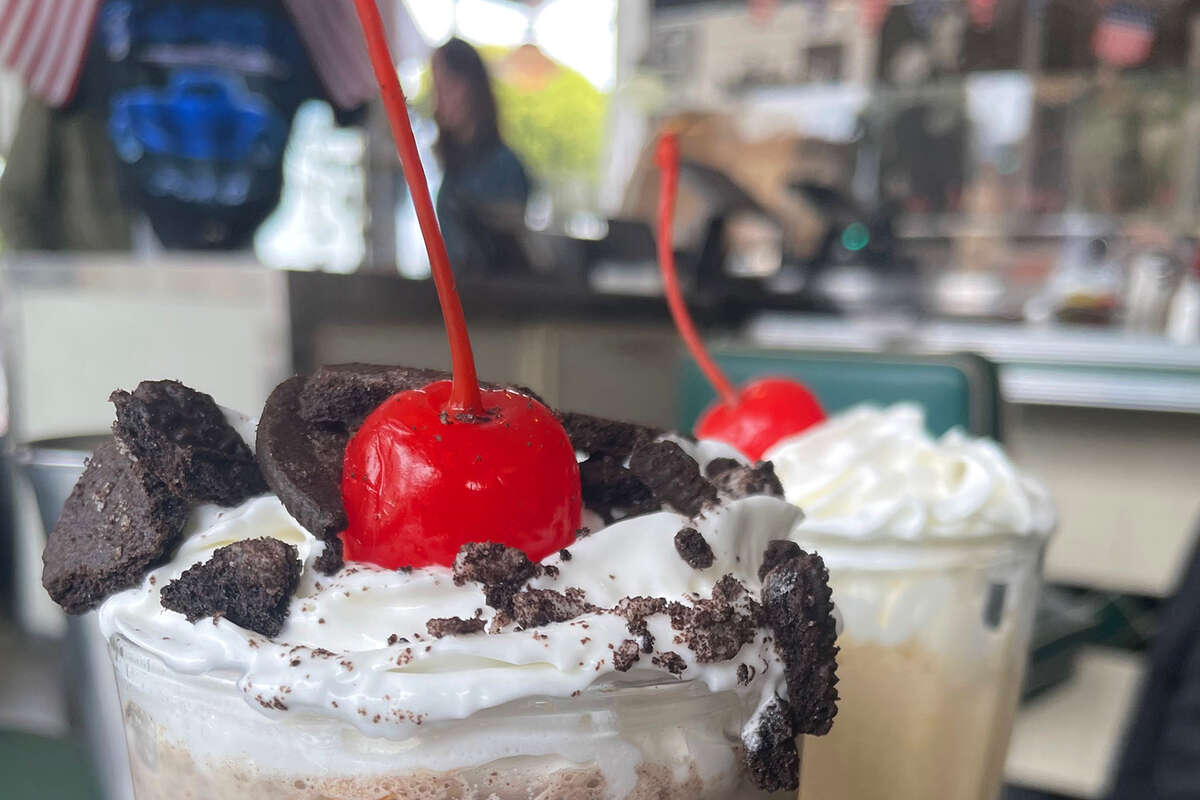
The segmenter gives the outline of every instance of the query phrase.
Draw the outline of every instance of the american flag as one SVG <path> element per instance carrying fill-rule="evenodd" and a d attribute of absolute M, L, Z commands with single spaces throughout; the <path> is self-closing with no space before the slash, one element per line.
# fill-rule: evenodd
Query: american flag
<path fill-rule="evenodd" d="M 31 92 L 54 108 L 68 103 L 75 91 L 101 0 L 0 0 L 0 65 L 18 74 Z M 373 98 L 377 90 L 351 0 L 284 0 L 331 102 L 342 108 L 354 108 Z M 381 0 L 385 16 L 398 10 L 393 0 Z"/>
<path fill-rule="evenodd" d="M 1154 38 L 1155 18 L 1151 9 L 1133 3 L 1118 2 L 1111 5 L 1097 25 L 1092 37 L 1092 49 L 1097 58 L 1114 66 L 1129 67 L 1143 62 L 1150 53 Z"/>

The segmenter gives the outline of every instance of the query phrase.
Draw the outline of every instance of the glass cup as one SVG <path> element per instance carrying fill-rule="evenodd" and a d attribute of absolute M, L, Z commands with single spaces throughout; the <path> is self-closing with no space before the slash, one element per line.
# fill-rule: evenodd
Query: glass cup
<path fill-rule="evenodd" d="M 733 693 L 713 693 L 693 681 L 591 689 L 574 698 L 530 698 L 479 712 L 461 720 L 427 721 L 405 740 L 369 736 L 343 721 L 296 710 L 270 716 L 248 706 L 233 674 L 187 675 L 168 668 L 159 658 L 118 635 L 110 645 L 121 701 L 136 800 L 199 799 L 248 800 L 598 800 L 605 798 L 720 800 L 773 797 L 754 788 L 742 764 L 740 727 L 748 711 Z"/>
<path fill-rule="evenodd" d="M 838 638 L 839 711 L 830 734 L 807 742 L 806 763 L 801 776 L 801 797 L 817 800 L 925 800 L 932 798 L 994 800 L 1001 786 L 1004 761 L 1023 678 L 1040 577 L 1044 538 L 1015 536 L 931 542 L 861 541 L 810 536 L 800 543 L 820 553 L 829 569 L 834 601 L 843 626 Z"/>

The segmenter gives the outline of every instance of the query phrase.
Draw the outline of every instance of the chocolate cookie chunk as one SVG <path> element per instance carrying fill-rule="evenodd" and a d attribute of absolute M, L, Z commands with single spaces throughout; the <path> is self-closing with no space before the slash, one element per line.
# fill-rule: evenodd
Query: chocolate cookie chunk
<path fill-rule="evenodd" d="M 574 412 L 559 412 L 559 418 L 576 450 L 592 456 L 601 454 L 613 456 L 619 461 L 626 460 L 637 447 L 651 442 L 664 431 L 632 423 L 616 421 Z"/>
<path fill-rule="evenodd" d="M 789 540 L 770 540 L 763 554 L 763 560 L 758 570 L 758 577 L 762 581 L 774 567 L 786 561 L 804 554 L 798 544 Z"/>
<path fill-rule="evenodd" d="M 299 399 L 306 379 L 298 375 L 278 385 L 266 401 L 257 431 L 257 458 L 267 483 L 293 517 L 305 528 L 320 539 L 331 539 L 347 527 L 340 486 L 345 447 L 350 435 L 342 428 L 311 423 L 299 415 Z"/>
<path fill-rule="evenodd" d="M 512 599 L 512 614 L 516 622 L 526 629 L 543 626 L 555 622 L 564 622 L 579 616 L 584 613 L 595 610 L 595 606 L 587 602 L 581 590 L 570 587 L 564 594 L 553 590 L 527 589 L 515 594 Z"/>
<path fill-rule="evenodd" d="M 216 549 L 208 562 L 191 567 L 161 590 L 161 602 L 164 608 L 184 614 L 191 623 L 208 616 L 222 616 L 235 624 L 268 637 L 276 636 L 282 628 L 288 612 L 290 600 L 298 582 L 301 568 L 296 548 L 277 539 L 265 538 L 241 540 Z"/>
<path fill-rule="evenodd" d="M 99 446 L 68 498 L 44 549 L 42 582 L 49 595 L 69 613 L 76 614 L 89 610 L 109 595 L 137 584 L 147 570 L 164 560 L 175 547 L 187 517 L 187 504 L 151 473 L 137 468 L 113 441 Z"/>
<path fill-rule="evenodd" d="M 761 594 L 764 616 L 774 636 L 776 649 L 784 663 L 793 726 L 797 734 L 823 734 L 829 731 L 837 711 L 836 630 L 827 572 L 821 557 L 802 552 L 798 555 L 778 564 L 765 575 Z"/>
<path fill-rule="evenodd" d="M 268 489 L 249 448 L 235 429 L 230 425 L 212 397 L 172 380 L 142 381 L 132 393 L 121 390 L 113 392 L 109 399 L 117 408 L 113 432 L 122 448 L 180 497 L 190 502 L 211 502 L 230 507 Z"/>
<path fill-rule="evenodd" d="M 732 459 L 714 459 L 706 469 L 706 474 L 719 491 L 735 499 L 755 495 L 764 495 L 776 497 L 784 497 L 783 489 L 771 462 L 760 462 L 753 466 L 747 466 L 739 463 Z"/>
<path fill-rule="evenodd" d="M 796 791 L 799 787 L 799 758 L 792 721 L 793 714 L 786 701 L 774 696 L 757 716 L 755 727 L 743 737 L 746 765 L 756 785 L 766 791 Z"/>
<path fill-rule="evenodd" d="M 454 582 L 459 586 L 469 581 L 478 583 L 484 588 L 485 602 L 491 607 L 511 614 L 513 610 L 513 596 L 530 579 L 542 574 L 542 566 L 531 561 L 523 551 L 497 542 L 472 542 L 461 545 L 452 570 Z"/>
<path fill-rule="evenodd" d="M 614 669 L 619 672 L 628 672 L 632 667 L 640 658 L 639 647 L 639 643 L 630 639 L 625 639 L 613 651 L 612 661 Z"/>
<path fill-rule="evenodd" d="M 736 657 L 743 646 L 756 639 L 762 618 L 762 609 L 732 574 L 727 574 L 715 585 L 710 599 L 699 599 L 691 606 L 672 602 L 668 607 L 672 628 L 680 632 L 680 638 L 692 650 L 698 662 L 707 663 L 730 660 Z"/>
<path fill-rule="evenodd" d="M 673 651 L 665 651 L 651 658 L 651 663 L 665 670 L 674 675 L 679 676 L 688 668 L 683 658 Z"/>
<path fill-rule="evenodd" d="M 685 562 L 694 569 L 706 569 L 714 563 L 715 557 L 711 547 L 700 532 L 694 528 L 688 526 L 675 534 L 674 541 L 676 550 Z"/>
<path fill-rule="evenodd" d="M 615 456 L 607 454 L 598 454 L 579 464 L 582 499 L 585 507 L 600 515 L 608 525 L 616 518 L 614 512 L 618 511 L 627 516 L 658 509 L 660 505 L 649 488 L 635 475 L 623 466 L 621 460 Z"/>
<path fill-rule="evenodd" d="M 451 379 L 450 373 L 435 369 L 362 363 L 347 363 L 320 367 L 307 380 L 299 398 L 299 412 L 302 418 L 311 422 L 335 425 L 353 433 L 367 416 L 391 396 L 399 392 L 422 388 L 437 381 Z M 538 395 L 526 387 L 517 386 L 512 388 L 545 404 Z M 484 389 L 505 388 L 496 384 L 482 383 Z"/>
<path fill-rule="evenodd" d="M 309 422 L 333 424 L 351 431 L 356 430 L 365 418 L 389 397 L 397 392 L 421 388 L 437 381 L 451 378 L 449 373 L 431 369 L 358 363 L 349 363 L 319 367 L 307 380 L 299 395 L 298 410 L 300 416 Z"/>
<path fill-rule="evenodd" d="M 464 619 L 460 617 L 449 617 L 447 618 L 434 618 L 427 621 L 426 626 L 428 633 L 432 636 L 439 639 L 449 635 L 467 635 L 482 632 L 486 624 L 484 620 L 480 618 Z"/>
<path fill-rule="evenodd" d="M 670 441 L 660 441 L 640 446 L 633 453 L 630 460 L 630 469 L 643 483 L 647 485 L 659 500 L 688 516 L 697 516 L 706 504 L 718 501 L 715 487 L 701 475 L 697 462 L 675 443 Z"/>
<path fill-rule="evenodd" d="M 314 568 L 319 572 L 326 575 L 334 575 L 344 566 L 343 541 L 337 536 L 324 540 L 324 550 L 313 562 Z"/>

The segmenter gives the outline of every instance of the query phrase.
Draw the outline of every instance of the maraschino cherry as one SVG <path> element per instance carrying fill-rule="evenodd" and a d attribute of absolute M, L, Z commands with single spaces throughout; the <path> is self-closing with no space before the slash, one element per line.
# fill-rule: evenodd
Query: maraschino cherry
<path fill-rule="evenodd" d="M 342 536 L 346 560 L 370 562 L 387 568 L 451 565 L 461 545 L 471 541 L 497 541 L 523 550 L 535 561 L 571 543 L 579 526 L 582 506 L 579 473 L 574 450 L 563 427 L 542 403 L 513 389 L 480 389 L 464 318 L 405 105 L 374 0 L 354 0 L 424 239 L 450 343 L 452 379 L 394 395 L 368 416 L 345 450 L 342 489 L 349 524 Z"/>
<path fill-rule="evenodd" d="M 738 391 L 710 357 L 696 330 L 686 307 L 679 284 L 672 245 L 672 226 L 678 186 L 679 162 L 677 137 L 668 132 L 659 138 L 655 159 L 660 171 L 657 250 L 667 302 L 676 325 L 694 359 L 718 394 L 719 399 L 700 416 L 694 428 L 696 437 L 721 441 L 733 446 L 749 458 L 757 460 L 772 446 L 784 438 L 800 432 L 825 419 L 825 414 L 813 394 L 800 383 L 780 376 L 754 380 Z"/>

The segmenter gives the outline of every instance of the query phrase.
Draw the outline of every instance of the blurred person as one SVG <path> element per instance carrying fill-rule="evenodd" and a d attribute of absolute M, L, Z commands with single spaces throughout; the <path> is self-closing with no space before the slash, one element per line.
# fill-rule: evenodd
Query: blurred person
<path fill-rule="evenodd" d="M 500 240 L 505 232 L 516 232 L 523 224 L 526 203 L 531 190 L 530 179 L 518 156 L 503 142 L 499 130 L 497 107 L 489 73 L 477 51 L 462 39 L 451 38 L 433 54 L 434 118 L 439 131 L 435 149 L 444 174 L 437 198 L 437 213 L 453 265 L 461 273 L 480 273 L 499 265 L 491 263 L 502 248 Z"/>
<path fill-rule="evenodd" d="M 11 247 L 44 249 L 104 249 L 129 247 L 129 217 L 143 215 L 163 247 L 188 249 L 237 249 L 248 245 L 261 222 L 276 208 L 281 191 L 283 154 L 296 110 L 307 98 L 326 99 L 340 112 L 349 115 L 377 93 L 351 0 L 5 0 L 0 18 L 0 64 L 20 74 L 30 93 L 0 190 L 0 221 Z"/>

